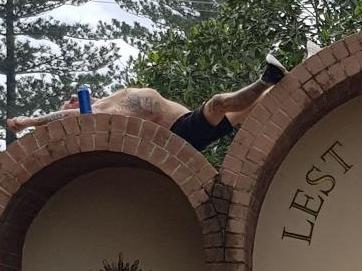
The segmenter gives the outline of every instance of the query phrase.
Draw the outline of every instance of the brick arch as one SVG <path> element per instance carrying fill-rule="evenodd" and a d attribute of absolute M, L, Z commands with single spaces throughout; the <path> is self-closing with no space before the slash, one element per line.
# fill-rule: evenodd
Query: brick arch
<path fill-rule="evenodd" d="M 221 182 L 232 189 L 233 193 L 228 218 L 228 223 L 225 244 L 225 268 L 235 268 L 235 270 L 252 270 L 252 257 L 256 227 L 260 210 L 266 193 L 275 173 L 288 153 L 301 136 L 315 123 L 333 109 L 362 93 L 362 34 L 355 34 L 326 48 L 297 66 L 277 85 L 273 88 L 257 106 L 251 111 L 233 141 L 223 162 L 221 170 Z"/>
<path fill-rule="evenodd" d="M 95 114 L 69 118 L 52 122 L 45 126 L 38 127 L 33 133 L 27 135 L 11 144 L 6 151 L 0 154 L 0 270 L 21 270 L 21 255 L 25 236 L 31 222 L 50 197 L 54 193 L 68 182 L 78 176 L 102 167 L 131 165 L 155 170 L 168 176 L 183 192 L 194 209 L 202 229 L 207 264 L 217 261 L 219 257 L 214 248 L 219 242 L 215 236 L 221 232 L 221 223 L 214 205 L 210 198 L 213 190 L 217 172 L 208 162 L 203 155 L 182 139 L 168 130 L 152 122 L 137 118 L 118 115 Z M 83 163 L 78 163 L 82 159 Z"/>

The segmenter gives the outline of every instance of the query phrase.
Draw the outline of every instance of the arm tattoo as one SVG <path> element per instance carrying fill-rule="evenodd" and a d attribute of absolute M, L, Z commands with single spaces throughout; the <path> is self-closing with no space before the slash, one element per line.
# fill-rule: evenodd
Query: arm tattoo
<path fill-rule="evenodd" d="M 153 105 L 152 98 L 148 97 L 145 97 L 144 100 L 144 104 L 146 111 L 149 111 L 152 115 L 153 111 Z"/>
<path fill-rule="evenodd" d="M 151 114 L 155 113 L 159 113 L 161 111 L 161 107 L 159 102 L 151 98 L 153 97 L 142 97 L 135 95 L 130 95 L 128 98 L 128 102 L 126 106 L 127 106 L 129 111 L 134 112 L 143 112 L 145 111 Z M 125 104 L 121 102 L 121 106 L 125 106 Z"/>
<path fill-rule="evenodd" d="M 141 98 L 139 96 L 135 95 L 130 95 L 128 98 L 128 103 L 129 101 L 128 107 L 129 105 L 129 110 L 132 112 L 136 112 L 141 110 L 142 109 Z"/>

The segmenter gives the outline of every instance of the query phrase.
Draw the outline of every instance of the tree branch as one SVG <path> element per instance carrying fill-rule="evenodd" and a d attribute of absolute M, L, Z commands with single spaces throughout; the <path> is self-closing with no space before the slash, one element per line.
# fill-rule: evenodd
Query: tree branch
<path fill-rule="evenodd" d="M 312 0 L 312 5 L 315 13 L 316 27 L 317 32 L 320 37 L 322 36 L 321 31 L 321 29 L 320 29 L 322 25 L 321 26 L 320 19 L 320 15 L 318 11 L 318 7 L 319 1 L 317 0 Z"/>
<path fill-rule="evenodd" d="M 51 57 L 44 61 L 36 64 L 34 64 L 30 67 L 27 67 L 26 70 L 27 72 L 30 69 L 32 69 L 40 67 L 43 65 L 52 65 L 50 64 L 54 61 L 62 60 L 63 56 L 59 55 L 52 55 Z M 19 69 L 18 68 L 17 73 L 22 73 L 26 71 L 23 69 Z"/>
<path fill-rule="evenodd" d="M 315 14 L 314 14 L 308 9 L 309 8 L 305 6 L 307 5 L 305 5 L 299 0 L 297 0 L 297 3 L 300 5 L 302 9 L 308 13 L 314 18 Z"/>
<path fill-rule="evenodd" d="M 1 126 L 4 130 L 6 127 L 6 119 L 2 118 L 0 118 L 0 128 Z M 0 138 L 1 140 L 5 140 L 5 139 L 1 133 L 0 134 Z"/>
<path fill-rule="evenodd" d="M 68 35 L 66 35 L 63 37 L 69 38 L 81 40 L 97 41 L 108 41 L 120 39 L 121 38 L 92 38 L 80 37 Z"/>
<path fill-rule="evenodd" d="M 55 69 L 39 70 L 30 70 L 19 72 L 16 73 L 20 75 L 33 74 L 45 74 L 54 75 L 58 75 L 58 73 L 63 72 L 75 73 L 76 72 L 82 72 L 84 71 L 76 70 L 70 70 L 67 68 L 62 68 L 64 69 L 58 68 L 59 69 Z"/>
<path fill-rule="evenodd" d="M 51 41 L 51 39 L 49 39 L 45 36 L 43 36 L 40 38 L 35 37 L 34 35 L 42 36 L 44 33 L 30 32 L 19 32 L 14 34 L 16 36 L 28 36 L 36 40 L 47 40 Z M 116 40 L 121 38 L 96 38 L 82 37 L 67 35 L 62 36 L 65 38 L 69 38 L 81 40 L 98 41 Z M 0 35 L 6 35 L 4 34 L 0 32 Z"/>
<path fill-rule="evenodd" d="M 67 3 L 61 2 L 63 3 L 53 4 L 52 4 L 48 6 L 41 9 L 32 8 L 34 9 L 32 11 L 30 8 L 30 14 L 29 12 L 21 14 L 22 13 L 21 11 L 14 14 L 18 17 L 16 18 L 27 18 L 36 16 L 41 15 L 41 14 L 54 9 L 62 6 L 66 4 Z"/>

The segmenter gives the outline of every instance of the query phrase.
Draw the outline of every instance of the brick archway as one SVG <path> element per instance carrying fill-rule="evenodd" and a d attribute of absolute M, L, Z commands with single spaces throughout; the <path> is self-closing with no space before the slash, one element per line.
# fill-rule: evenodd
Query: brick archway
<path fill-rule="evenodd" d="M 33 219 L 51 196 L 68 182 L 78 176 L 103 167 L 131 166 L 145 168 L 159 172 L 168 176 L 182 191 L 195 211 L 201 226 L 204 240 L 206 263 L 211 263 L 217 261 L 219 257 L 214 248 L 220 245 L 219 236 L 222 229 L 221 221 L 214 203 L 210 199 L 215 188 L 215 179 L 217 172 L 200 153 L 189 144 L 166 129 L 154 123 L 137 118 L 117 115 L 95 114 L 60 120 L 52 122 L 45 126 L 39 127 L 32 133 L 27 135 L 10 145 L 6 152 L 0 153 L 0 270 L 21 270 L 22 250 L 26 233 Z"/>
<path fill-rule="evenodd" d="M 301 136 L 315 123 L 330 111 L 362 92 L 362 34 L 355 34 L 323 50 L 294 69 L 250 112 L 233 142 L 224 160 L 221 170 L 221 180 L 216 180 L 217 172 L 204 157 L 187 143 L 166 129 L 151 122 L 136 118 L 102 114 L 88 115 L 56 121 L 42 127 L 10 145 L 7 151 L 0 154 L 0 270 L 21 270 L 21 252 L 27 227 L 48 198 L 36 189 L 26 189 L 35 179 L 55 165 L 60 166 L 71 158 L 75 159 L 82 157 L 91 165 L 109 165 L 113 161 L 115 166 L 128 162 L 135 166 L 150 168 L 168 175 L 183 192 L 194 209 L 203 230 L 206 261 L 212 271 L 252 270 L 252 253 L 257 220 L 262 203 L 274 174 L 289 151 Z M 70 173 L 62 179 L 92 170 L 82 166 L 80 171 Z M 58 177 L 66 173 L 61 171 Z"/>
<path fill-rule="evenodd" d="M 269 186 L 275 173 L 288 153 L 301 136 L 315 123 L 333 109 L 362 93 L 362 34 L 355 34 L 324 49 L 296 67 L 276 86 L 265 97 L 249 114 L 233 141 L 224 160 L 221 171 L 221 182 L 233 190 L 233 194 L 230 207 L 225 244 L 225 264 L 219 266 L 225 270 L 252 270 L 252 258 L 255 234 L 259 213 Z"/>

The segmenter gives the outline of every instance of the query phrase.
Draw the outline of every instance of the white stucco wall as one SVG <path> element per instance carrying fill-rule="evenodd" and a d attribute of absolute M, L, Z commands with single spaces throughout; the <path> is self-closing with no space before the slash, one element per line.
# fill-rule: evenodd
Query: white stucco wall
<path fill-rule="evenodd" d="M 276 270 L 281 271 L 353 271 L 362 269 L 361 255 L 362 247 L 362 213 L 362 98 L 359 97 L 336 109 L 320 121 L 299 140 L 283 162 L 275 176 L 264 201 L 258 223 L 254 251 L 254 271 L 260 271 Z"/>
<path fill-rule="evenodd" d="M 81 177 L 73 181 L 51 198 L 34 221 L 26 237 L 23 260 L 23 271 L 80 271 L 99 270 L 103 259 L 116 260 L 119 252 L 123 252 L 125 258 L 130 261 L 140 258 L 142 270 L 165 271 L 201 271 L 205 270 L 201 231 L 193 210 L 180 190 L 168 178 L 146 170 L 125 168 L 103 169 Z"/>

